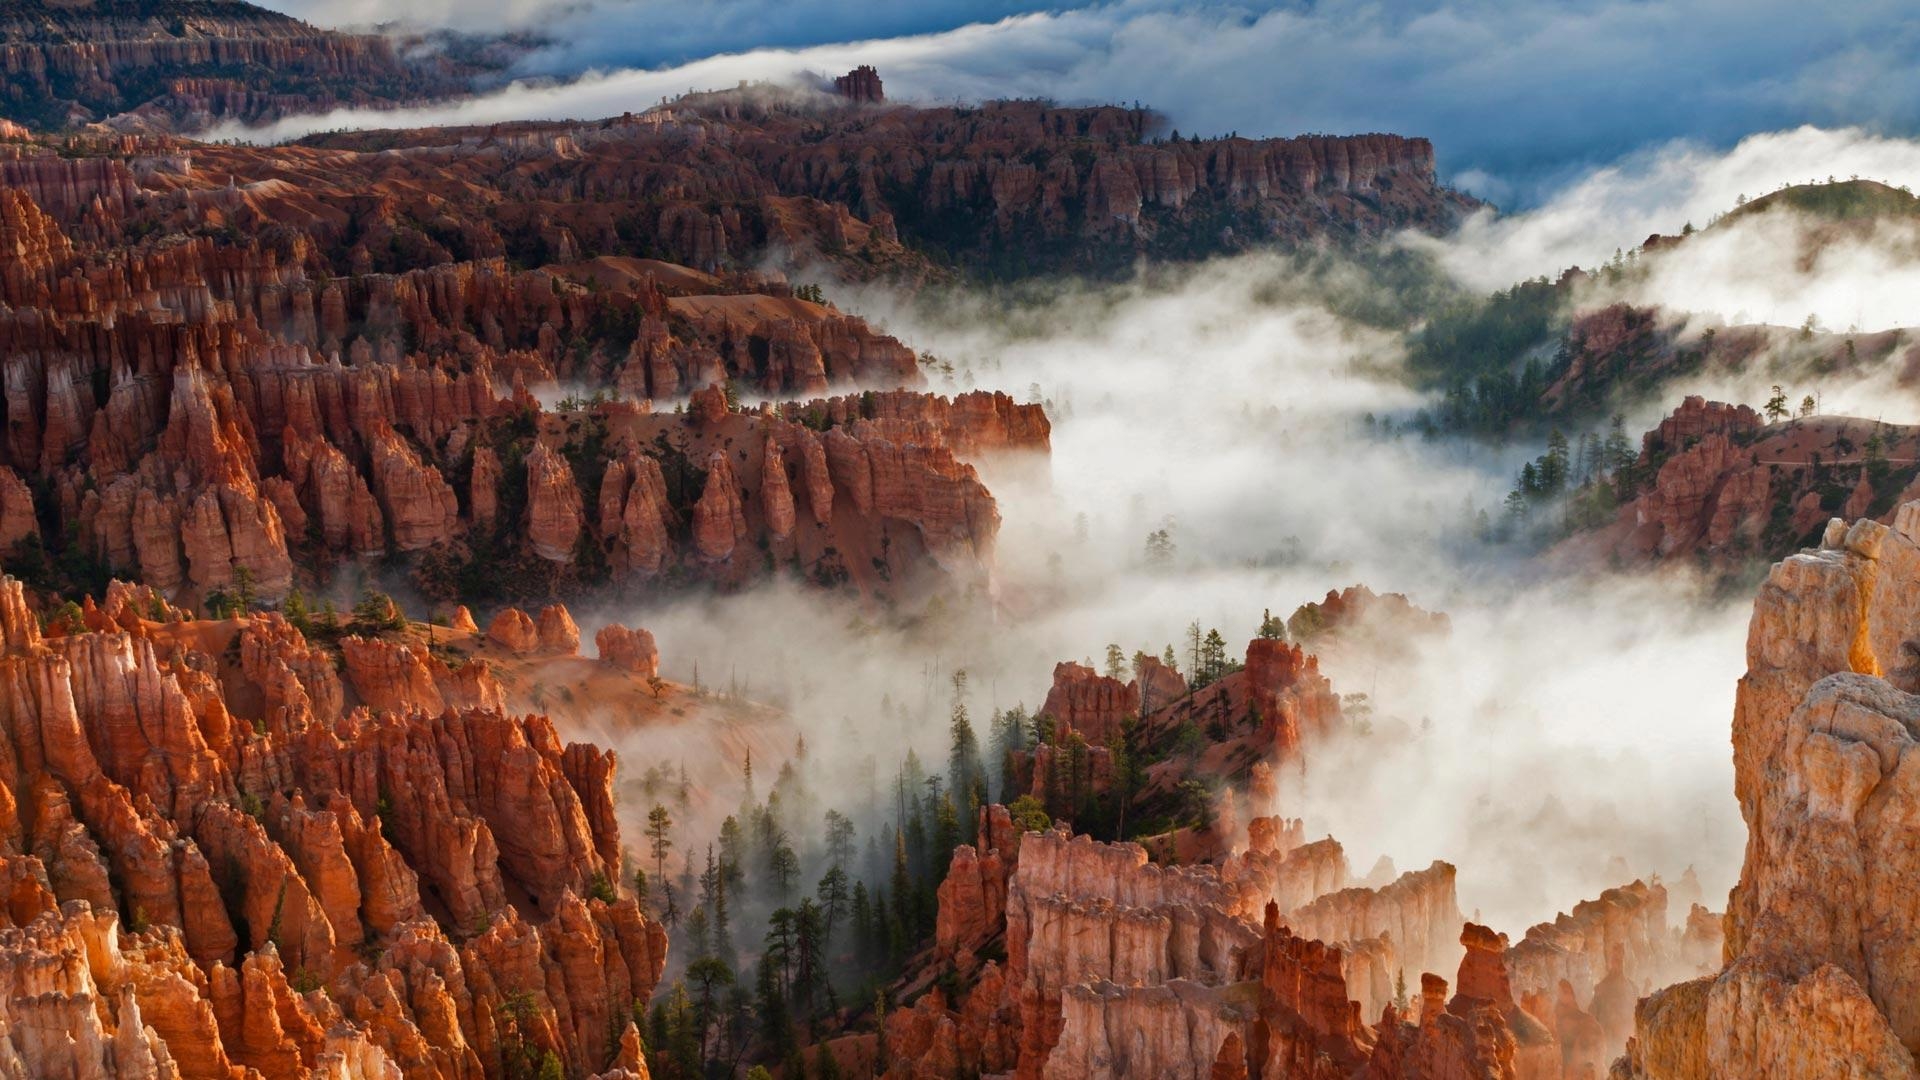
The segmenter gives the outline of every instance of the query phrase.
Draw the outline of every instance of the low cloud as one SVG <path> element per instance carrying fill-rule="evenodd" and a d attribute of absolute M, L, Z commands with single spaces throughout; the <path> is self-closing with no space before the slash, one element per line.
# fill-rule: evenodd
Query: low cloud
<path fill-rule="evenodd" d="M 529 59 L 526 71 L 578 80 L 552 93 L 510 89 L 478 112 L 497 118 L 590 117 L 645 107 L 664 94 L 869 63 L 879 66 L 892 94 L 921 101 L 1043 95 L 1068 103 L 1139 100 L 1161 109 L 1182 130 L 1253 135 L 1390 131 L 1434 138 L 1444 174 L 1503 204 L 1530 205 L 1593 167 L 1679 138 L 1722 148 L 1751 133 L 1811 124 L 1911 133 L 1920 127 L 1920 72 L 1909 61 L 1920 41 L 1920 26 L 1896 0 L 1841 6 L 1719 0 L 1601 0 L 1553 6 L 1501 0 L 1334 1 L 1309 5 L 1251 0 L 1132 0 L 1054 7 L 1010 0 L 867 6 L 739 0 L 710 4 L 662 0 L 495 0 L 477 6 L 430 3 L 411 17 L 473 29 L 532 26 L 555 43 Z M 356 23 L 383 16 L 364 0 L 282 4 L 284 9 L 325 23 Z M 330 124 L 385 125 L 373 114 L 337 114 Z M 436 112 L 414 112 L 392 123 L 426 124 Z"/>
<path fill-rule="evenodd" d="M 813 791 L 857 808 L 872 754 L 883 786 L 908 747 L 935 769 L 945 760 L 951 671 L 967 669 L 974 722 L 984 735 L 991 709 L 1042 702 L 1055 661 L 1101 658 L 1108 643 L 1159 652 L 1196 619 L 1241 647 L 1268 608 L 1282 615 L 1334 588 L 1361 582 L 1451 614 L 1455 631 L 1385 666 L 1353 654 L 1328 662 L 1336 691 L 1372 695 L 1372 731 L 1310 749 L 1305 775 L 1290 777 L 1280 810 L 1342 840 L 1360 873 L 1384 853 L 1406 870 L 1443 857 L 1460 865 L 1462 904 L 1512 932 L 1634 876 L 1698 868 L 1713 903 L 1731 883 L 1743 847 L 1727 748 L 1733 682 L 1741 666 L 1744 604 L 1710 601 L 1682 582 L 1634 582 L 1599 576 L 1538 580 L 1529 565 L 1472 537 L 1477 510 L 1496 508 L 1514 465 L 1504 453 L 1465 443 L 1371 436 L 1367 418 L 1404 417 L 1424 402 L 1397 379 L 1395 341 L 1331 315 L 1295 264 L 1266 254 L 1233 259 L 1130 284 L 1026 297 L 845 292 L 840 300 L 954 364 L 953 388 L 988 387 L 1047 400 L 1055 423 L 1052 460 L 1044 470 L 989 461 L 984 473 L 1001 504 L 999 606 L 957 596 L 897 623 L 852 600 L 793 585 L 771 585 L 743 595 L 587 613 L 654 629 L 672 678 L 687 681 L 696 663 L 710 687 L 743 682 L 751 696 L 780 703 L 807 738 Z M 1177 551 L 1170 568 L 1147 566 L 1146 534 L 1170 525 Z"/>
<path fill-rule="evenodd" d="M 1409 237 L 1407 241 L 1432 251 L 1459 280 L 1479 290 L 1494 290 L 1534 276 L 1554 276 L 1571 265 L 1594 267 L 1656 233 L 1677 235 L 1688 223 L 1701 228 L 1739 203 L 1792 184 L 1864 177 L 1897 186 L 1920 186 L 1920 141 L 1875 135 L 1858 128 L 1802 128 L 1751 135 L 1724 152 L 1688 140 L 1667 144 L 1595 170 L 1534 209 L 1504 216 L 1486 210 L 1468 219 L 1456 233 L 1444 239 Z M 1686 259 L 1700 252 L 1701 263 L 1674 262 L 1690 270 L 1660 280 L 1659 285 L 1676 287 L 1669 302 L 1686 309 L 1708 294 L 1689 289 L 1684 278 L 1695 270 L 1716 280 L 1780 280 L 1779 263 L 1793 258 L 1800 248 L 1784 233 L 1764 232 L 1739 239 L 1740 256 L 1729 258 L 1731 244 L 1694 240 Z M 1826 292 L 1867 283 L 1864 274 L 1847 274 L 1844 258 L 1797 271 L 1801 288 L 1817 279 Z M 1870 321 L 1898 320 L 1899 313 L 1878 301 L 1831 298 L 1822 320 L 1840 327 L 1858 321 L 1844 307 L 1881 313 Z M 1746 313 L 1759 320 L 1774 305 L 1757 299 Z M 1725 292 L 1710 304 L 1731 318 Z M 1908 303 L 1903 326 L 1920 318 Z M 1803 309 L 1786 320 L 1796 324 L 1808 312 Z M 1769 214 L 1768 230 L 1781 221 Z M 1758 255 L 1761 265 L 1742 265 Z"/>

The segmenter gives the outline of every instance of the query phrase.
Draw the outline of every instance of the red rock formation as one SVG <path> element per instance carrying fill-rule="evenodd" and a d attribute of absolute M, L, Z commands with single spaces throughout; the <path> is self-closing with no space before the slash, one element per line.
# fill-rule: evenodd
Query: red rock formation
<path fill-rule="evenodd" d="M 938 909 L 935 942 L 939 954 L 963 971 L 971 970 L 977 952 L 1005 930 L 1007 893 L 1012 872 L 1017 862 L 1020 838 L 1005 807 L 996 805 L 981 808 L 976 844 L 957 847 L 937 893 Z"/>
<path fill-rule="evenodd" d="M 1748 643 L 1748 670 L 1738 688 L 1733 729 L 1736 791 L 1749 834 L 1745 863 L 1726 918 L 1725 968 L 1718 974 L 1667 988 L 1639 1003 L 1629 1052 L 1613 1069 L 1619 1077 L 1915 1075 L 1914 1051 L 1920 1044 L 1912 890 L 1904 886 L 1918 850 L 1906 821 L 1914 801 L 1898 769 L 1920 728 L 1919 689 L 1907 639 L 1920 584 L 1920 504 L 1901 506 L 1892 528 L 1870 521 L 1830 526 L 1821 548 L 1776 563 L 1756 602 Z"/>
<path fill-rule="evenodd" d="M 542 652 L 574 655 L 578 653 L 580 641 L 580 630 L 563 604 L 552 604 L 543 608 L 536 623 L 538 647 Z"/>
<path fill-rule="evenodd" d="M 1298 828 L 1271 818 L 1255 823 L 1246 853 L 1212 867 L 1154 866 L 1137 844 L 1101 844 L 1057 830 L 1014 838 L 1005 810 L 983 813 L 978 843 L 958 849 L 941 890 L 936 955 L 977 980 L 965 998 L 952 1006 L 934 994 L 889 1020 L 887 1037 L 893 1077 L 979 1068 L 1037 1077 L 1155 1073 L 1210 1076 L 1217 1065 L 1245 1076 L 1348 1076 L 1368 1062 L 1373 1037 L 1347 988 L 1353 963 L 1346 950 L 1298 934 L 1274 896 L 1311 908 L 1344 882 L 1345 862 L 1333 842 L 1302 843 Z M 1441 907 L 1453 910 L 1446 937 L 1457 940 L 1461 919 L 1452 905 L 1452 868 L 1438 866 L 1374 905 L 1411 941 L 1430 932 L 1421 920 L 1441 924 Z M 978 964 L 979 951 L 1003 939 L 1007 965 Z"/>
<path fill-rule="evenodd" d="M 1365 644 L 1405 651 L 1413 641 L 1428 635 L 1444 635 L 1450 631 L 1450 621 L 1444 613 L 1430 613 L 1416 606 L 1402 593 L 1377 594 L 1362 584 L 1342 590 L 1330 590 L 1321 602 L 1303 604 L 1286 621 L 1287 632 L 1298 642 L 1309 643 L 1322 650 L 1343 639 L 1362 638 Z"/>
<path fill-rule="evenodd" d="M 537 444 L 527 459 L 527 536 L 534 552 L 544 559 L 554 562 L 571 562 L 584 524 L 581 497 L 570 466 L 566 459 L 543 444 Z"/>
<path fill-rule="evenodd" d="M 1139 690 L 1137 686 L 1100 675 L 1091 668 L 1071 662 L 1056 664 L 1052 683 L 1039 715 L 1051 717 L 1067 731 L 1080 733 L 1090 745 L 1104 745 L 1110 736 L 1119 731 L 1122 719 L 1138 715 L 1140 710 Z"/>
<path fill-rule="evenodd" d="M 458 513 L 456 492 L 435 469 L 423 463 L 415 452 L 389 427 L 382 424 L 366 435 L 371 447 L 372 491 L 379 499 L 395 547 L 402 551 L 416 551 L 450 540 L 455 530 Z"/>
<path fill-rule="evenodd" d="M 226 1075 L 241 1067 L 267 1074 L 476 1076 L 500 1071 L 500 1010 L 521 993 L 542 1045 L 583 1076 L 621 1060 L 606 1033 L 650 994 L 664 963 L 665 935 L 630 899 L 606 899 L 620 853 L 611 756 L 588 745 L 562 746 L 547 720 L 507 716 L 498 705 L 456 701 L 463 679 L 400 644 L 347 638 L 341 643 L 354 693 L 377 706 L 344 711 L 334 666 L 282 618 L 244 621 L 237 633 L 238 666 L 222 681 L 207 676 L 233 624 L 162 622 L 40 640 L 17 581 L 0 578 L 0 623 L 8 653 L 0 662 L 0 726 L 13 734 L 0 757 L 0 804 L 12 810 L 0 839 L 0 918 L 1 1054 L 25 1075 Z"/>
<path fill-rule="evenodd" d="M 692 522 L 695 549 L 699 557 L 710 562 L 728 560 L 749 533 L 739 487 L 728 458 L 724 452 L 716 450 L 708 458 L 705 484 L 700 498 L 693 508 Z"/>
<path fill-rule="evenodd" d="M 652 633 L 644 629 L 629 629 L 618 624 L 608 624 L 596 632 L 595 641 L 599 660 L 649 680 L 659 674 L 659 653 Z"/>
<path fill-rule="evenodd" d="M 1875 451 L 1884 459 L 1905 462 L 1920 454 L 1920 429 L 1844 417 L 1813 416 L 1764 426 L 1751 409 L 1691 398 L 1646 436 L 1635 470 L 1646 480 L 1612 523 L 1564 542 L 1557 554 L 1575 561 L 1698 558 L 1729 563 L 1751 557 L 1752 553 L 1781 554 L 1811 543 L 1833 513 L 1890 521 L 1897 503 L 1916 493 L 1907 468 L 1869 461 Z M 1837 482 L 1849 492 L 1843 499 L 1830 494 Z M 1882 488 L 1872 478 L 1885 468 Z"/>
<path fill-rule="evenodd" d="M 517 608 L 507 608 L 495 615 L 487 630 L 487 640 L 511 653 L 519 655 L 533 653 L 540 645 L 540 636 L 533 619 Z"/>
<path fill-rule="evenodd" d="M 885 100 L 881 80 L 875 68 L 869 65 L 862 65 L 845 74 L 834 79 L 834 86 L 839 95 L 852 101 L 877 104 Z"/>

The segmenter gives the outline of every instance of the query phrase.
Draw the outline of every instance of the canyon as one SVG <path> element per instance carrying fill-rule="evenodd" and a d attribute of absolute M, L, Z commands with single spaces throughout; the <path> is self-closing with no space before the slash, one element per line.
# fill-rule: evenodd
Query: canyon
<path fill-rule="evenodd" d="M 192 138 L 332 110 L 450 101 L 508 70 L 532 39 L 337 33 L 241 3 L 80 0 L 0 9 L 0 865 L 0 1076 L 526 1080 L 1204 1078 L 1208 1080 L 1601 1080 L 1920 1075 L 1911 749 L 1920 729 L 1913 621 L 1920 590 L 1920 427 L 1689 397 L 1582 481 L 1553 547 L 1537 562 L 1492 552 L 1494 525 L 1438 526 L 1434 492 L 1481 491 L 1485 446 L 1400 444 L 1596 414 L 1703 372 L 1828 371 L 1912 381 L 1906 336 L 1693 324 L 1655 305 L 1587 302 L 1615 267 L 1528 282 L 1477 307 L 1436 281 L 1401 282 L 1399 324 L 1370 323 L 1330 298 L 1390 281 L 1484 205 L 1445 184 L 1430 141 L 1399 134 L 1183 137 L 1143 106 L 904 102 L 873 65 L 787 87 L 745 83 L 599 119 L 325 132 L 274 145 Z M 1686 820 L 1643 835 L 1518 765 L 1500 741 L 1567 736 L 1593 687 L 1480 662 L 1521 635 L 1551 642 L 1548 667 L 1581 673 L 1577 636 L 1504 574 L 1615 588 L 1640 605 L 1622 628 L 1599 605 L 1571 620 L 1650 640 L 1684 606 L 1642 601 L 1687 566 L 1736 576 L 1765 564 L 1730 722 L 1732 792 L 1747 831 L 1739 875 L 1665 871 L 1721 840 Z M 1420 785 L 1483 772 L 1448 811 L 1543 866 L 1582 861 L 1579 891 L 1542 880 L 1524 920 L 1475 909 L 1494 887 L 1467 851 L 1381 850 L 1383 829 L 1323 829 L 1330 799 L 1414 831 L 1422 804 L 1359 757 L 1415 760 Z M 1667 743 L 1556 748 L 1626 801 Z M 1406 508 L 1266 530 L 1268 502 L 1316 510 L 1332 498 Z M 1266 269 L 1314 301 L 1241 300 L 1206 276 Z M 1379 467 L 1357 496 L 1329 465 L 1340 453 Z M 1486 714 L 1447 726 L 1422 713 L 1441 694 Z M 1123 349 L 1163 363 L 1144 391 L 1120 372 Z M 1258 358 L 1229 356 L 1239 322 L 1255 322 Z M 1543 608 L 1488 632 L 1489 604 Z M 1100 338 L 1144 309 L 1156 334 Z M 1874 216 L 1907 202 L 1854 184 Z M 1215 457 L 1183 425 L 1240 441 Z M 1028 386 L 1022 348 L 1053 349 Z M 1578 852 L 1532 849 L 1555 826 Z M 1692 241 L 1653 236 L 1636 261 Z"/>

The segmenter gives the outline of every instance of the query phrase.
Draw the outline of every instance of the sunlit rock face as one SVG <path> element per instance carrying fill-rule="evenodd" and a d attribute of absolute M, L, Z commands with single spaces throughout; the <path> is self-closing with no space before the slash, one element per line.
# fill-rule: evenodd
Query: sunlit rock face
<path fill-rule="evenodd" d="M 1631 1050 L 1612 1069 L 1616 1078 L 1681 1078 L 1742 1075 L 1903 1077 L 1916 1075 L 1914 1052 L 1920 1049 L 1920 905 L 1911 886 L 1920 863 L 1920 768 L 1914 755 L 1920 734 L 1920 672 L 1912 645 L 1920 587 L 1920 503 L 1901 506 L 1892 524 L 1832 522 L 1819 549 L 1791 556 L 1774 567 L 1755 605 L 1734 720 L 1736 791 L 1749 832 L 1745 862 L 1726 920 L 1725 965 L 1719 974 L 1667 988 L 1639 1003 Z"/>
<path fill-rule="evenodd" d="M 0 1057 L 17 1075 L 220 1076 L 501 1076 L 509 1046 L 531 1045 L 580 1076 L 616 1065 L 635 1002 L 647 1002 L 666 962 L 666 932 L 617 887 L 621 858 L 612 755 L 588 744 L 563 745 L 547 718 L 506 714 L 502 689 L 481 659 L 456 668 L 402 640 L 341 639 L 342 678 L 330 656 L 279 615 L 200 622 L 123 587 L 89 617 L 99 628 L 42 636 L 18 580 L 0 578 L 4 751 L 0 762 L 0 874 L 8 897 L 0 912 Z M 211 676 L 218 654 L 236 658 L 222 679 Z"/>

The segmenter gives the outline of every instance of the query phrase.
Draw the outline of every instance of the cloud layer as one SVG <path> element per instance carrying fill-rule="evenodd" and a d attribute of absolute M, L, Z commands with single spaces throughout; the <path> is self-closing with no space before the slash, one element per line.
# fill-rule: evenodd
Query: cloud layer
<path fill-rule="evenodd" d="M 1745 618 L 1743 603 L 1707 602 L 1681 582 L 1569 577 L 1534 582 L 1510 554 L 1471 539 L 1472 510 L 1497 506 L 1515 463 L 1477 444 L 1371 437 L 1365 416 L 1411 410 L 1422 402 L 1393 378 L 1393 341 L 1335 318 L 1306 288 L 1298 266 L 1266 254 L 1225 261 L 1147 282 L 1060 292 L 1029 304 L 981 294 L 946 298 L 835 291 L 838 299 L 955 364 L 954 387 L 995 387 L 1050 402 L 1054 449 L 1045 478 L 995 462 L 984 470 L 1004 517 L 998 545 L 1000 607 L 954 596 L 920 619 L 882 620 L 845 599 L 782 584 L 731 597 L 579 613 L 584 626 L 609 616 L 656 632 L 671 676 L 685 681 L 696 664 L 712 685 L 748 678 L 753 696 L 788 707 L 812 748 L 816 791 L 861 791 L 861 758 L 875 753 L 882 783 L 907 747 L 933 763 L 945 761 L 949 673 L 968 669 L 976 726 L 997 706 L 1041 704 L 1056 660 L 1102 658 L 1107 643 L 1158 653 L 1196 619 L 1241 649 L 1267 608 L 1279 614 L 1356 581 L 1450 613 L 1455 632 L 1385 662 L 1354 652 L 1327 660 L 1336 691 L 1373 696 L 1373 731 L 1309 749 L 1307 773 L 1290 777 L 1280 810 L 1340 839 L 1361 872 L 1384 853 L 1405 870 L 1445 857 L 1461 866 L 1461 902 L 1511 933 L 1636 875 L 1698 869 L 1710 893 L 1730 885 L 1742 847 L 1726 743 Z M 1170 522 L 1178 552 L 1170 568 L 1145 565 L 1146 535 Z M 610 724 L 625 761 L 658 760 L 641 735 L 629 746 Z M 1203 373 L 1180 363 L 1204 355 Z"/>
<path fill-rule="evenodd" d="M 409 17 L 477 29 L 533 25 L 556 43 L 530 60 L 530 71 L 588 78 L 557 94 L 511 91 L 475 116 L 591 116 L 643 107 L 666 93 L 874 62 L 897 95 L 933 100 L 1038 95 L 1069 102 L 1142 100 L 1161 109 L 1182 129 L 1255 135 L 1386 130 L 1433 137 L 1446 174 L 1499 202 L 1529 204 L 1586 168 L 1679 138 L 1723 148 L 1751 133 L 1812 123 L 1906 133 L 1920 129 L 1920 69 L 1909 62 L 1920 42 L 1920 23 L 1899 0 L 1808 7 L 1779 0 L 1599 0 L 1547 5 L 1511 0 L 1327 0 L 1317 3 L 1246 0 L 1126 0 L 1056 7 L 1011 0 L 943 0 L 858 6 L 764 0 L 493 0 L 475 6 L 432 0 Z M 393 18 L 391 5 L 370 0 L 285 0 L 287 10 L 328 24 Z"/>

